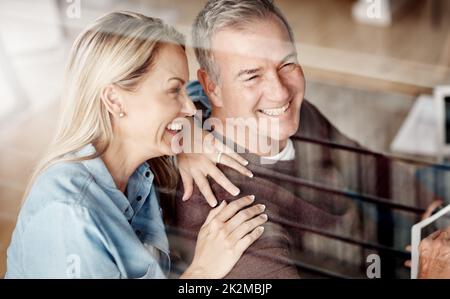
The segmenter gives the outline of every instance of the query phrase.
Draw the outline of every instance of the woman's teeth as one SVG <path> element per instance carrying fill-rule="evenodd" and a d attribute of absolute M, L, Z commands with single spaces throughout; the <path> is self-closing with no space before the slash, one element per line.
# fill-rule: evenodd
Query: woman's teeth
<path fill-rule="evenodd" d="M 284 106 L 280 108 L 270 109 L 260 109 L 259 111 L 267 115 L 272 116 L 279 116 L 283 114 L 289 107 L 289 103 Z"/>
<path fill-rule="evenodd" d="M 170 130 L 174 131 L 178 131 L 182 130 L 183 126 L 181 123 L 170 123 L 167 125 L 167 129 Z"/>

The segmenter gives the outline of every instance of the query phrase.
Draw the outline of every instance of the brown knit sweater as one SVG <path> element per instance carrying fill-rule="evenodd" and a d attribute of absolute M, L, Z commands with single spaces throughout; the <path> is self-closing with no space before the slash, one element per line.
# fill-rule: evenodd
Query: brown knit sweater
<path fill-rule="evenodd" d="M 388 197 L 395 193 L 396 185 L 386 187 L 384 173 L 374 166 L 381 164 L 376 159 L 335 150 L 315 144 L 308 144 L 293 138 L 296 156 L 294 161 L 279 161 L 274 164 L 261 164 L 258 156 L 247 153 L 242 156 L 250 161 L 249 169 L 255 174 L 255 178 L 247 178 L 226 167 L 220 167 L 225 174 L 242 192 L 236 199 L 211 180 L 212 189 L 220 204 L 223 199 L 229 202 L 246 195 L 255 195 L 257 203 L 265 204 L 269 220 L 265 225 L 265 231 L 262 237 L 249 248 L 226 278 L 287 278 L 314 277 L 314 268 L 321 268 L 331 272 L 353 277 L 365 277 L 365 259 L 369 249 L 341 240 L 346 238 L 377 243 L 380 237 L 378 223 L 378 210 L 374 210 L 373 205 L 356 201 L 344 196 L 334 194 L 292 182 L 289 178 L 299 178 L 312 183 L 339 189 L 381 195 Z M 174 272 L 181 273 L 192 260 L 197 235 L 211 208 L 196 187 L 190 200 L 182 202 L 183 189 L 181 183 L 176 196 L 175 206 L 170 209 L 168 233 L 173 257 Z M 305 100 L 302 105 L 299 130 L 296 135 L 339 143 L 356 147 L 360 146 L 340 133 L 312 104 Z M 409 221 L 407 226 L 401 228 L 402 233 L 400 240 L 409 234 L 409 223 L 413 223 L 418 218 L 414 216 L 405 218 Z M 409 199 L 411 205 L 418 205 L 415 197 Z M 425 206 L 429 201 L 424 199 L 421 206 Z M 397 186 L 402 189 L 406 186 L 402 183 Z M 393 244 L 386 244 L 395 246 L 396 238 L 392 239 Z"/>

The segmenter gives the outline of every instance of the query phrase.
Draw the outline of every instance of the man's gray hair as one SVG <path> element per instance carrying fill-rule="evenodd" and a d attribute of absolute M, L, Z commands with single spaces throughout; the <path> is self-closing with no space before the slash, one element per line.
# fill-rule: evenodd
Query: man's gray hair
<path fill-rule="evenodd" d="M 292 30 L 285 17 L 279 9 L 274 5 L 272 0 L 209 0 L 197 17 L 194 23 L 192 32 L 193 40 L 193 44 L 196 56 L 201 68 L 205 69 L 208 74 L 214 82 L 218 82 L 220 78 L 218 68 L 213 59 L 211 44 L 213 34 L 219 30 L 227 27 L 238 28 L 242 28 L 249 24 L 256 19 L 263 19 L 272 16 L 278 17 L 285 26 L 288 32 L 291 42 L 294 43 L 294 38 Z"/>

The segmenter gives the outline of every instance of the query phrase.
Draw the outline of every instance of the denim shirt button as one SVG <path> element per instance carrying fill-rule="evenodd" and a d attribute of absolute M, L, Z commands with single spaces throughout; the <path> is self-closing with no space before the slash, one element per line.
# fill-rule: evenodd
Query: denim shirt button
<path fill-rule="evenodd" d="M 142 200 L 142 196 L 138 195 L 140 196 L 137 196 L 136 200 L 138 201 Z"/>
<path fill-rule="evenodd" d="M 146 177 L 148 178 L 150 176 L 150 172 L 148 170 L 145 174 Z"/>
<path fill-rule="evenodd" d="M 130 221 L 132 218 L 134 214 L 131 210 L 130 206 L 129 208 L 128 206 L 125 210 L 125 214 L 126 218 Z"/>

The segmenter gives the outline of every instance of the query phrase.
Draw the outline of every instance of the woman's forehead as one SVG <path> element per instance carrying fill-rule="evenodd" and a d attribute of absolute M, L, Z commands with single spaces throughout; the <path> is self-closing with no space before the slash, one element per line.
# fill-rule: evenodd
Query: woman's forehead
<path fill-rule="evenodd" d="M 155 76 L 172 77 L 178 77 L 186 81 L 189 75 L 187 59 L 185 52 L 181 46 L 174 44 L 168 44 L 162 46 L 159 50 L 152 70 Z M 167 78 L 159 78 L 162 79 L 169 79 Z"/>

